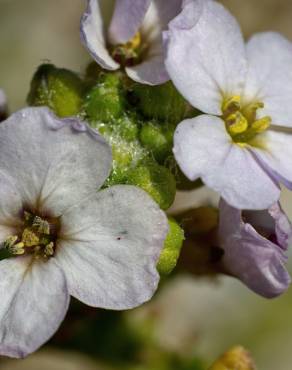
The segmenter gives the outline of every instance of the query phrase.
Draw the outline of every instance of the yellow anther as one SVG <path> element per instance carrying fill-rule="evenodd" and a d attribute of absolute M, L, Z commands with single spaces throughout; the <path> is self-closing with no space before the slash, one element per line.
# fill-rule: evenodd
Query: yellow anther
<path fill-rule="evenodd" d="M 9 236 L 4 242 L 4 247 L 8 249 L 12 246 L 15 245 L 16 241 L 17 243 L 18 236 Z"/>
<path fill-rule="evenodd" d="M 22 235 L 22 240 L 24 243 L 26 247 L 31 247 L 36 246 L 38 245 L 40 240 L 39 241 L 39 236 L 30 229 L 29 228 L 25 228 Z"/>
<path fill-rule="evenodd" d="M 54 244 L 55 243 L 51 242 L 45 246 L 44 252 L 45 256 L 47 256 L 48 257 L 53 255 L 54 253 Z"/>
<path fill-rule="evenodd" d="M 25 253 L 25 251 L 24 247 L 25 247 L 23 242 L 19 242 L 19 243 L 12 245 L 9 247 L 8 246 L 8 251 L 13 254 L 16 255 L 21 255 Z"/>
<path fill-rule="evenodd" d="M 241 100 L 240 96 L 235 95 L 228 99 L 223 102 L 222 108 L 223 114 L 225 117 L 240 110 L 241 106 L 240 101 Z"/>
<path fill-rule="evenodd" d="M 264 103 L 260 102 L 255 102 L 246 106 L 243 110 L 243 114 L 245 115 L 249 122 L 252 122 L 256 120 L 256 114 L 258 109 L 260 109 L 264 108 Z"/>
<path fill-rule="evenodd" d="M 44 220 L 40 217 L 39 216 L 35 216 L 32 225 L 32 227 L 35 227 L 39 233 L 45 234 L 48 235 L 50 234 L 50 227 L 48 222 Z"/>
<path fill-rule="evenodd" d="M 255 370 L 255 367 L 254 363 L 249 354 L 244 348 L 240 346 L 237 346 L 232 348 L 223 355 L 211 366 L 209 370 Z"/>
<path fill-rule="evenodd" d="M 141 34 L 142 33 L 138 32 L 133 36 L 133 38 L 128 41 L 125 45 L 126 48 L 129 49 L 133 49 L 131 50 L 139 48 L 141 44 Z"/>
<path fill-rule="evenodd" d="M 257 133 L 259 133 L 263 132 L 270 126 L 271 122 L 271 118 L 268 116 L 262 118 L 258 120 L 257 120 L 252 123 L 251 128 L 253 130 Z"/>
<path fill-rule="evenodd" d="M 242 113 L 238 111 L 238 112 L 235 113 L 228 116 L 225 121 L 227 126 L 228 132 L 229 130 L 230 135 L 235 135 L 240 134 L 246 131 L 248 127 L 248 122 L 246 118 L 244 117 Z"/>

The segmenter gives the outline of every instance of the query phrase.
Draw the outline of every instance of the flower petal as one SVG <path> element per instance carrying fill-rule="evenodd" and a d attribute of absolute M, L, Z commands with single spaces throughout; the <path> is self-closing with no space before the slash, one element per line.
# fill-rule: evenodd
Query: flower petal
<path fill-rule="evenodd" d="M 114 11 L 111 22 L 109 28 L 109 38 L 112 44 L 121 44 L 125 43 L 134 36 L 140 27 L 152 0 L 115 0 L 115 6 Z"/>
<path fill-rule="evenodd" d="M 212 116 L 202 115 L 192 119 L 186 120 L 179 124 L 174 135 L 174 147 L 173 151 L 176 159 L 181 169 L 190 180 L 195 180 L 201 177 L 205 184 L 221 194 L 222 197 L 230 204 L 237 208 L 244 209 L 263 209 L 267 208 L 276 202 L 279 198 L 280 194 L 280 190 L 278 186 L 256 161 L 249 149 L 233 143 L 225 128 L 224 122 L 219 118 Z"/>
<path fill-rule="evenodd" d="M 195 107 L 206 113 L 221 115 L 222 98 L 240 94 L 244 84 L 246 71 L 246 59 L 244 42 L 237 22 L 225 8 L 217 2 L 209 0 L 192 0 L 184 3 L 183 12 L 169 24 L 169 31 L 164 34 L 167 53 L 166 58 L 166 68 L 170 77 L 181 94 Z"/>
<path fill-rule="evenodd" d="M 247 45 L 248 69 L 247 79 L 245 89 L 245 95 L 247 100 L 254 99 L 265 103 L 265 107 L 260 112 L 259 117 L 271 116 L 273 124 L 292 127 L 292 71 L 291 67 L 292 63 L 292 43 L 279 34 L 274 32 L 258 33 L 250 39 Z"/>
<path fill-rule="evenodd" d="M 237 222 L 240 215 L 241 211 L 229 206 L 225 201 L 220 201 L 220 220 L 219 233 L 220 245 L 224 250 L 223 263 L 228 272 L 237 277 L 251 289 L 257 293 L 267 298 L 275 297 L 283 293 L 288 287 L 291 281 L 289 274 L 284 265 L 286 259 L 280 247 L 261 236 L 256 231 L 251 225 Z M 230 227 L 229 223 L 235 215 L 235 223 Z"/>
<path fill-rule="evenodd" d="M 9 174 L 22 198 L 24 204 L 32 210 L 38 206 L 44 212 L 48 211 L 54 216 L 58 216 L 68 207 L 76 203 L 101 186 L 109 174 L 111 165 L 111 156 L 110 149 L 102 137 L 76 118 L 62 120 L 55 117 L 47 108 L 26 108 L 12 115 L 0 125 L 0 170 Z"/>
<path fill-rule="evenodd" d="M 287 216 L 283 210 L 280 204 L 281 203 L 276 203 L 271 207 L 268 209 L 270 215 L 271 215 L 275 222 L 275 230 L 278 244 L 285 250 L 287 250 L 289 245 L 289 243 L 292 233 L 292 227 L 290 222 Z"/>
<path fill-rule="evenodd" d="M 292 189 L 292 148 L 291 141 L 292 139 L 291 134 L 284 133 L 271 130 L 269 130 L 262 135 L 263 144 L 262 148 L 253 147 L 252 151 L 266 170 L 276 181 L 284 184 L 287 188 Z"/>
<path fill-rule="evenodd" d="M 165 215 L 148 195 L 140 189 L 132 186 L 115 186 L 99 192 L 85 202 L 71 209 L 62 217 L 63 237 L 57 256 L 58 261 L 66 275 L 70 294 L 87 304 L 93 306 L 111 309 L 125 309 L 137 306 L 150 299 L 156 290 L 159 279 L 156 266 L 168 228 Z"/>
<path fill-rule="evenodd" d="M 141 28 L 141 31 L 143 42 L 149 46 L 141 64 L 126 68 L 126 72 L 130 78 L 138 82 L 151 85 L 156 85 L 164 83 L 169 80 L 169 77 L 165 67 L 164 61 L 165 57 L 162 42 L 162 31 L 166 29 L 169 22 L 171 20 L 178 14 L 181 8 L 182 0 L 169 0 L 166 5 L 165 0 L 153 0 L 147 12 Z"/>
<path fill-rule="evenodd" d="M 0 294 L 1 298 L 0 313 L 0 355 L 21 358 L 33 352 L 53 335 L 64 318 L 69 304 L 69 296 L 64 276 L 52 258 L 46 262 L 39 261 L 32 263 L 31 257 L 18 257 L 0 261 Z"/>
<path fill-rule="evenodd" d="M 114 61 L 107 50 L 106 41 L 104 33 L 104 26 L 100 8 L 100 4 L 99 0 L 88 0 L 87 8 L 82 16 L 80 26 L 80 33 L 81 41 L 88 50 L 91 55 L 96 62 L 102 67 L 109 70 L 115 70 L 119 68 L 119 64 Z"/>

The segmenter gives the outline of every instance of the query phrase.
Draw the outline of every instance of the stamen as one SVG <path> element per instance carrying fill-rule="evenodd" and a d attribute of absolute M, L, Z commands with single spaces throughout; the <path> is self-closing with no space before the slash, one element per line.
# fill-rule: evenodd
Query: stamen
<path fill-rule="evenodd" d="M 223 115 L 224 117 L 228 117 L 230 114 L 235 113 L 235 112 L 240 110 L 241 106 L 240 101 L 241 100 L 240 96 L 233 96 L 225 101 L 222 106 Z"/>
<path fill-rule="evenodd" d="M 252 129 L 255 130 L 256 133 L 260 133 L 263 132 L 268 129 L 271 124 L 271 118 L 268 116 L 267 116 L 253 122 L 251 126 Z"/>
<path fill-rule="evenodd" d="M 41 219 L 39 216 L 35 216 L 33 222 L 32 227 L 38 228 L 37 229 L 39 233 L 41 233 L 49 235 L 50 233 L 50 228 L 49 223 L 45 220 Z"/>
<path fill-rule="evenodd" d="M 248 127 L 248 123 L 247 119 L 243 116 L 241 112 L 237 112 L 228 116 L 228 118 L 226 118 L 226 122 L 227 128 L 230 134 L 233 135 L 240 134 L 246 131 Z"/>
<path fill-rule="evenodd" d="M 23 242 L 19 242 L 19 243 L 12 245 L 7 248 L 10 253 L 16 255 L 21 255 L 25 253 L 25 251 L 24 247 L 25 247 Z"/>
<path fill-rule="evenodd" d="M 134 37 L 124 44 L 121 44 L 112 46 L 112 49 L 111 54 L 113 58 L 114 59 L 123 66 L 129 66 L 137 64 L 140 60 L 142 55 L 147 47 L 146 45 L 142 43 L 142 39 L 141 34 L 142 33 L 138 32 L 133 36 Z"/>

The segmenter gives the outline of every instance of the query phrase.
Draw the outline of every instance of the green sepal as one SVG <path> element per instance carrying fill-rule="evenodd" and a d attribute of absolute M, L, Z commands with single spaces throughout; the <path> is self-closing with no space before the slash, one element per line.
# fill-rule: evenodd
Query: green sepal
<path fill-rule="evenodd" d="M 167 275 L 171 273 L 176 266 L 184 239 L 184 231 L 174 219 L 170 217 L 168 220 L 169 226 L 169 230 L 166 238 L 164 243 L 164 247 L 160 256 L 159 261 L 157 265 L 158 272 L 162 275 Z"/>
<path fill-rule="evenodd" d="M 128 173 L 127 183 L 133 185 L 137 186 L 143 189 L 159 204 L 160 208 L 165 210 L 169 208 L 172 204 L 174 200 L 176 192 L 176 184 L 175 179 L 171 172 L 166 168 L 158 164 L 152 160 L 149 160 L 144 163 L 133 169 Z"/>
<path fill-rule="evenodd" d="M 77 74 L 69 70 L 61 68 L 57 68 L 51 64 L 43 64 L 36 71 L 31 82 L 31 87 L 27 99 L 28 104 L 32 106 L 47 106 L 55 112 L 60 117 L 64 117 L 77 115 L 80 112 L 83 101 L 84 90 L 84 86 L 82 81 Z"/>

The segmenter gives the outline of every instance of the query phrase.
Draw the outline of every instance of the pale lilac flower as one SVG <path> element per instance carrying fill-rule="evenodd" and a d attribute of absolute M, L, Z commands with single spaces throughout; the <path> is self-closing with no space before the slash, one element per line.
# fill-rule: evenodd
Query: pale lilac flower
<path fill-rule="evenodd" d="M 111 167 L 111 150 L 100 135 L 76 119 L 59 120 L 47 108 L 28 108 L 14 114 L 0 125 L 0 231 L 1 245 L 9 250 L 14 256 L 0 261 L 0 355 L 22 357 L 34 351 L 54 334 L 66 314 L 70 295 L 91 306 L 112 309 L 125 309 L 135 307 L 150 299 L 157 287 L 159 276 L 156 270 L 156 265 L 167 231 L 167 221 L 164 214 L 150 197 L 139 188 L 124 185 L 116 186 L 97 192 L 109 174 Z"/>
<path fill-rule="evenodd" d="M 109 70 L 118 70 L 122 65 L 130 78 L 141 83 L 155 85 L 163 83 L 169 80 L 168 74 L 165 69 L 162 42 L 162 31 L 166 29 L 168 22 L 172 19 L 180 12 L 182 0 L 115 0 L 113 12 L 110 22 L 107 21 L 105 8 L 109 7 L 109 3 L 101 0 L 88 0 L 88 4 L 87 9 L 83 15 L 81 21 L 81 39 L 83 43 L 97 63 L 102 67 Z"/>
<path fill-rule="evenodd" d="M 220 247 L 224 250 L 223 261 L 224 267 L 228 273 L 238 278 L 251 289 L 257 293 L 265 297 L 270 298 L 280 295 L 287 289 L 291 281 L 289 274 L 284 265 L 287 260 L 285 253 L 287 249 L 292 230 L 291 225 L 287 217 L 281 208 L 280 204 L 276 203 L 267 210 L 255 211 L 241 211 L 229 205 L 221 198 L 220 205 L 219 234 L 219 241 Z"/>
<path fill-rule="evenodd" d="M 292 44 L 279 34 L 271 32 L 256 34 L 245 45 L 237 22 L 223 6 L 213 0 L 190 0 L 185 2 L 182 13 L 169 24 L 169 31 L 165 32 L 165 44 L 167 49 L 166 64 L 169 75 L 180 92 L 192 105 L 206 114 L 179 123 L 174 138 L 174 152 L 176 159 L 182 170 L 189 179 L 194 180 L 201 177 L 205 184 L 217 191 L 230 204 L 238 208 L 266 209 L 279 199 L 280 182 L 292 190 L 292 137 L 290 132 L 292 127 Z"/>

